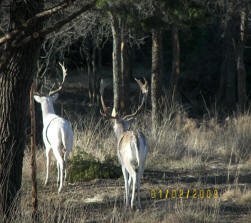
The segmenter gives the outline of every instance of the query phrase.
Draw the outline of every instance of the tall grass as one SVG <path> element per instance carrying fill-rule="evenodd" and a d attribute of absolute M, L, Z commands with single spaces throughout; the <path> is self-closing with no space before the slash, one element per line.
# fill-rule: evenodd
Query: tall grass
<path fill-rule="evenodd" d="M 157 170 L 169 170 L 184 169 L 191 170 L 205 167 L 230 169 L 236 166 L 241 166 L 250 167 L 251 139 L 251 115 L 248 111 L 244 114 L 238 113 L 233 115 L 225 120 L 219 121 L 216 116 L 199 120 L 189 118 L 185 110 L 178 105 L 174 104 L 166 107 L 161 124 L 159 125 L 156 138 L 152 137 L 151 122 L 151 114 L 146 110 L 138 116 L 135 122 L 131 127 L 133 129 L 140 129 L 145 135 L 149 142 L 150 150 L 147 159 L 146 168 Z M 49 189 L 55 190 L 55 193 L 39 194 L 39 210 L 41 222 L 84 222 L 90 219 L 95 219 L 95 215 L 102 216 L 102 222 L 170 222 L 176 223 L 181 222 L 217 222 L 221 211 L 221 206 L 230 200 L 231 204 L 250 205 L 250 194 L 249 190 L 239 191 L 235 188 L 230 188 L 223 193 L 222 199 L 214 200 L 177 200 L 173 202 L 166 201 L 146 202 L 142 211 L 124 211 L 123 206 L 115 201 L 111 201 L 110 207 L 106 207 L 106 211 L 101 208 L 98 204 L 93 206 L 93 211 L 81 201 L 77 204 L 70 202 L 66 202 L 69 197 L 59 196 L 56 192 L 56 185 L 52 184 Z M 117 160 L 115 139 L 111 122 L 97 116 L 93 113 L 83 118 L 79 118 L 74 124 L 74 143 L 73 150 L 70 157 L 70 163 L 74 168 L 74 163 L 81 161 L 85 162 L 89 159 L 101 164 L 111 163 L 119 167 Z M 30 173 L 29 162 L 29 158 L 25 157 L 23 171 L 23 185 L 21 191 L 21 207 L 18 213 L 13 213 L 13 217 L 12 222 L 31 222 L 31 209 L 29 179 Z M 40 191 L 43 186 L 45 171 L 45 159 L 43 151 L 37 153 L 38 179 L 38 183 Z M 54 165 L 55 170 L 50 179 L 56 180 L 56 165 Z M 71 191 L 72 195 L 77 197 L 77 192 Z M 239 203 L 234 201 L 240 198 Z"/>
<path fill-rule="evenodd" d="M 101 162 L 105 161 L 106 157 L 114 157 L 116 154 L 116 147 L 111 125 L 108 120 L 105 120 L 101 118 L 97 118 L 94 113 L 84 118 L 79 119 L 74 125 L 74 148 L 72 154 L 74 156 L 79 156 L 86 153 L 91 155 Z"/>
<path fill-rule="evenodd" d="M 152 137 L 151 119 L 151 115 L 147 110 L 138 116 L 135 122 L 130 129 L 138 129 L 142 131 L 148 140 L 150 148 L 146 164 L 146 168 L 159 169 L 182 168 L 188 169 L 199 168 L 206 165 L 211 164 L 229 165 L 242 163 L 246 162 L 249 158 L 251 150 L 251 115 L 248 111 L 244 114 L 239 113 L 232 116 L 223 121 L 219 121 L 216 116 L 209 118 L 200 119 L 200 120 L 189 118 L 185 110 L 180 106 L 176 104 L 169 104 L 165 109 L 162 120 L 157 130 L 157 137 Z M 74 142 L 73 156 L 81 157 L 81 154 L 89 154 L 100 162 L 104 162 L 108 157 L 117 160 L 115 139 L 111 121 L 102 118 L 98 118 L 91 113 L 89 116 L 79 120 L 75 123 L 74 128 L 75 137 Z"/>

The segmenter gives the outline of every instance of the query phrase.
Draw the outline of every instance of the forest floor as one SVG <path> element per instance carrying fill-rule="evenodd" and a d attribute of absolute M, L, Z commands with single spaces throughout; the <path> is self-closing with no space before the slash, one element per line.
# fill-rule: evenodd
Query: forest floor
<path fill-rule="evenodd" d="M 42 172 L 38 173 L 38 204 L 41 217 L 41 222 L 218 222 L 239 222 L 251 222 L 251 203 L 250 199 L 251 183 L 251 179 L 250 174 L 240 174 L 239 182 L 231 182 L 236 178 L 230 173 L 229 177 L 230 181 L 227 183 L 228 174 L 223 170 L 205 170 L 173 172 L 155 171 L 146 170 L 141 185 L 141 197 L 142 209 L 138 210 L 124 209 L 124 182 L 122 178 L 116 179 L 97 179 L 85 182 L 70 183 L 64 186 L 62 192 L 58 195 L 56 183 L 56 177 L 55 170 L 50 178 L 50 182 L 48 186 L 43 185 Z M 29 176 L 30 170 L 26 169 L 23 177 L 22 198 L 22 206 L 26 215 L 30 215 L 31 211 L 31 181 Z M 137 208 L 137 199 L 135 203 Z"/>
<path fill-rule="evenodd" d="M 159 136 L 157 140 L 152 138 L 149 123 L 151 119 L 147 110 L 133 125 L 143 130 L 150 144 L 150 150 L 147 158 L 146 167 L 141 186 L 141 196 L 142 210 L 125 209 L 124 202 L 124 181 L 122 177 L 118 179 L 97 179 L 81 182 L 80 180 L 64 186 L 62 192 L 58 195 L 56 181 L 56 169 L 55 160 L 50 167 L 52 172 L 48 186 L 44 186 L 45 168 L 45 157 L 43 148 L 37 151 L 38 206 L 40 222 L 142 222 L 146 223 L 165 222 L 177 223 L 206 222 L 220 222 L 237 223 L 251 222 L 251 159 L 247 157 L 251 154 L 250 144 L 251 134 L 251 114 L 242 114 L 233 116 L 224 123 L 219 122 L 216 117 L 199 121 L 188 118 L 186 112 L 175 106 L 169 106 L 159 130 Z M 92 111 L 88 101 L 87 80 L 78 75 L 67 81 L 64 92 L 59 98 L 59 103 L 55 106 L 56 113 L 61 114 L 73 123 L 74 131 L 74 146 L 71 159 L 79 158 L 84 154 L 90 154 L 102 163 L 108 154 L 116 160 L 115 142 L 110 123 L 104 121 L 98 116 L 88 116 Z M 17 222 L 31 222 L 31 172 L 28 149 L 25 154 L 21 195 L 22 212 Z M 111 89 L 106 99 L 110 99 Z M 137 198 L 134 204 L 137 208 Z M 97 113 L 99 115 L 99 109 L 95 109 Z M 180 118 L 177 114 L 183 114 Z"/>

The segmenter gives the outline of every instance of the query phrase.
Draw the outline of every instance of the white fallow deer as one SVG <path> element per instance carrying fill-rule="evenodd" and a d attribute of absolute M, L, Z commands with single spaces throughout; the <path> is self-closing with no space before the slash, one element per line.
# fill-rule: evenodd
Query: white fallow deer
<path fill-rule="evenodd" d="M 50 150 L 52 149 L 54 155 L 56 159 L 58 172 L 57 183 L 59 187 L 58 190 L 59 194 L 61 192 L 63 185 L 63 172 L 65 175 L 65 181 L 67 177 L 67 162 L 69 154 L 72 149 L 73 141 L 73 131 L 71 126 L 69 122 L 63 118 L 55 114 L 53 103 L 58 97 L 58 92 L 62 89 L 65 79 L 67 72 L 63 64 L 59 63 L 62 69 L 63 75 L 63 80 L 58 89 L 51 91 L 48 96 L 41 96 L 39 93 L 35 92 L 34 98 L 36 102 L 40 103 L 41 105 L 43 121 L 43 141 L 45 146 L 46 152 L 46 171 L 45 186 L 48 182 L 49 173 L 50 157 Z"/>
<path fill-rule="evenodd" d="M 133 208 L 135 196 L 136 183 L 137 184 L 138 204 L 138 208 L 141 208 L 140 195 L 140 185 L 141 177 L 144 171 L 144 167 L 148 151 L 148 143 L 143 133 L 138 130 L 134 131 L 129 130 L 130 125 L 134 119 L 135 116 L 141 111 L 148 94 L 148 87 L 146 79 L 144 79 L 145 83 L 144 84 L 139 80 L 135 79 L 137 82 L 143 94 L 143 98 L 141 103 L 137 110 L 133 113 L 122 117 L 118 117 L 113 109 L 112 115 L 108 114 L 107 106 L 106 108 L 103 97 L 104 89 L 102 79 L 100 89 L 101 101 L 104 112 L 100 111 L 103 116 L 109 119 L 113 120 L 113 127 L 116 138 L 117 144 L 117 153 L 119 161 L 121 165 L 125 183 L 125 188 L 126 208 L 128 207 L 130 198 L 131 181 L 132 181 L 132 185 L 131 208 Z"/>

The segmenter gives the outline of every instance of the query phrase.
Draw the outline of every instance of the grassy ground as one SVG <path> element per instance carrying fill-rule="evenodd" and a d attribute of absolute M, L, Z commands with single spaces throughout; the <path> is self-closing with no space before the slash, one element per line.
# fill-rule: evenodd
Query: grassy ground
<path fill-rule="evenodd" d="M 72 123 L 74 130 L 74 145 L 69 164 L 69 184 L 65 185 L 61 194 L 57 194 L 56 177 L 56 166 L 54 161 L 50 167 L 51 171 L 50 182 L 48 186 L 43 185 L 45 174 L 45 155 L 42 147 L 37 153 L 38 205 L 40 222 L 150 222 L 170 222 L 174 223 L 203 222 L 251 222 L 251 113 L 236 114 L 224 120 L 217 119 L 217 115 L 199 120 L 188 118 L 185 110 L 177 105 L 167 104 L 161 124 L 158 129 L 156 138 L 152 136 L 150 113 L 146 110 L 138 116 L 131 129 L 141 129 L 149 141 L 150 149 L 147 159 L 145 172 L 142 181 L 141 195 L 142 205 L 142 210 L 125 210 L 123 201 L 124 197 L 124 184 L 117 158 L 115 140 L 110 122 L 100 117 L 98 109 L 90 108 L 86 109 L 88 102 L 83 100 L 78 102 L 79 107 L 73 106 L 71 111 L 67 106 L 77 99 L 70 97 L 69 102 L 64 105 L 64 116 Z M 13 214 L 13 222 L 31 222 L 31 174 L 29 154 L 26 150 L 23 169 L 23 183 L 21 191 L 21 211 Z"/>
<path fill-rule="evenodd" d="M 52 174 L 50 183 L 46 188 L 43 184 L 45 172 L 45 158 L 42 149 L 37 154 L 39 212 L 41 222 L 175 222 L 251 222 L 250 212 L 251 204 L 251 162 L 250 158 L 251 118 L 250 114 L 235 115 L 220 123 L 219 121 L 213 118 L 200 121 L 187 118 L 185 112 L 180 110 L 176 116 L 167 112 L 163 122 L 158 131 L 158 135 L 155 140 L 151 134 L 151 130 L 147 125 L 151 120 L 148 112 L 143 113 L 137 120 L 132 128 L 140 128 L 148 138 L 150 147 L 146 165 L 146 170 L 142 182 L 142 210 L 125 210 L 123 202 L 124 183 L 122 178 L 112 179 L 92 179 L 99 170 L 94 173 L 92 169 L 84 175 L 79 175 L 88 165 L 82 164 L 93 159 L 97 163 L 105 165 L 109 162 L 112 168 L 118 167 L 113 133 L 109 122 L 102 119 L 97 120 L 92 115 L 75 123 L 74 128 L 75 135 L 74 146 L 70 159 L 70 175 L 78 174 L 76 178 L 71 178 L 70 183 L 64 187 L 61 194 L 57 194 L 56 179 L 56 165 L 52 163 L 51 168 Z M 17 222 L 31 222 L 31 189 L 29 156 L 27 152 L 24 163 L 22 194 L 21 199 L 22 209 Z M 79 164 L 80 168 L 74 172 Z M 103 174 L 97 177 L 102 178 Z"/>

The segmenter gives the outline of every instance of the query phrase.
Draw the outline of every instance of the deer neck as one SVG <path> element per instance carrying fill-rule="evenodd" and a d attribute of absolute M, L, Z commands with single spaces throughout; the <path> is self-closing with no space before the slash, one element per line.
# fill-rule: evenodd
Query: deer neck
<path fill-rule="evenodd" d="M 44 124 L 46 122 L 47 118 L 51 115 L 55 114 L 54 108 L 52 103 L 42 103 L 41 105 L 43 120 Z"/>
<path fill-rule="evenodd" d="M 119 123 L 116 121 L 115 120 L 114 126 L 113 126 L 116 139 L 117 143 L 118 142 L 120 138 L 123 134 L 123 133 L 127 131 L 125 128 L 126 127 L 122 124 L 124 123 Z"/>

